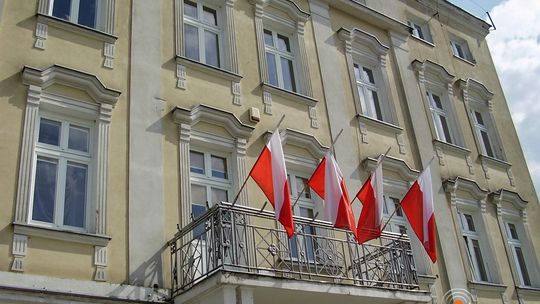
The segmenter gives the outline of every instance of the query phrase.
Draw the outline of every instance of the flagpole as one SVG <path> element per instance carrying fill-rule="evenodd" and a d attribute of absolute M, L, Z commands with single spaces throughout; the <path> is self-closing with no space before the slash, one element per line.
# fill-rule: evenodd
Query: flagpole
<path fill-rule="evenodd" d="M 294 209 L 294 208 L 298 202 L 302 194 L 306 191 L 309 186 L 308 183 L 306 183 L 303 188 L 301 192 L 298 195 L 293 205 L 292 206 L 293 211 Z M 332 141 L 330 146 L 329 149 L 333 149 L 334 146 L 336 142 L 341 135 L 343 131 L 343 129 L 340 130 L 340 131 Z"/>
<path fill-rule="evenodd" d="M 381 231 L 385 231 L 384 230 L 389 223 L 392 218 L 398 210 L 402 208 L 401 201 L 398 202 L 398 207 L 394 209 L 393 213 L 391 215 L 388 219 L 387 221 L 381 230 Z M 434 155 L 422 171 L 419 176 L 420 176 L 425 169 L 429 167 L 435 158 L 435 156 Z"/>
<path fill-rule="evenodd" d="M 234 207 L 238 199 L 240 194 L 243 190 L 250 176 L 250 174 L 248 174 L 245 179 L 243 183 L 233 201 L 231 205 L 231 208 Z M 276 126 L 274 130 L 275 132 L 279 132 L 279 128 L 283 121 L 285 117 L 284 113 Z M 267 143 L 268 142 L 266 142 L 265 147 Z"/>
<path fill-rule="evenodd" d="M 387 150 L 384 154 L 382 154 L 380 161 L 377 162 L 377 166 L 384 161 L 384 160 L 391 149 L 391 146 L 389 146 Z M 352 205 L 356 199 L 358 195 L 358 192 L 353 198 L 353 200 L 349 203 Z"/>

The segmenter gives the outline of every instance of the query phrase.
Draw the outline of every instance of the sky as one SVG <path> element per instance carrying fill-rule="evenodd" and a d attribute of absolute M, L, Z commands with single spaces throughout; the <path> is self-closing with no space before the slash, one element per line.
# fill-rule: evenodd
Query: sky
<path fill-rule="evenodd" d="M 540 96 L 540 0 L 449 0 L 451 2 L 473 14 L 489 22 L 486 12 L 490 14 L 496 29 L 491 31 L 487 38 L 488 44 L 512 115 L 535 187 L 538 195 L 540 191 L 540 100 L 538 100 Z"/>

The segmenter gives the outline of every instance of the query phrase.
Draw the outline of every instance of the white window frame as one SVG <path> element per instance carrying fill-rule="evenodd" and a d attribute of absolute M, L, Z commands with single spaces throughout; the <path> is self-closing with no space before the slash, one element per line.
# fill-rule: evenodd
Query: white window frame
<path fill-rule="evenodd" d="M 354 63 L 353 67 L 355 71 L 355 78 L 362 111 L 365 115 L 377 120 L 385 121 L 385 111 L 381 99 L 381 93 L 379 88 L 381 84 L 381 80 L 377 69 L 361 63 Z M 363 71 L 366 69 L 371 72 L 373 79 L 373 84 L 368 78 L 367 80 Z M 373 93 L 377 95 L 376 102 Z M 371 98 L 367 97 L 371 94 Z M 372 101 L 374 102 L 367 102 Z"/>
<path fill-rule="evenodd" d="M 305 24 L 310 15 L 306 12 L 302 11 L 294 2 L 286 0 L 272 0 L 262 1 L 252 1 L 255 7 L 255 24 L 260 75 L 263 88 L 263 101 L 265 105 L 264 110 L 266 114 L 272 114 L 272 94 L 284 95 L 287 98 L 314 106 L 313 94 L 304 38 L 304 30 Z M 265 43 L 264 30 L 266 29 L 278 33 L 289 38 L 292 56 L 294 57 L 293 65 L 296 91 L 292 91 L 285 89 L 281 86 L 276 90 L 274 85 L 270 84 L 268 72 L 266 53 L 267 49 Z"/>
<path fill-rule="evenodd" d="M 205 31 L 208 31 L 217 35 L 218 47 L 217 45 L 218 59 L 218 63 L 217 68 L 224 68 L 225 64 L 225 55 L 226 47 L 224 47 L 224 24 L 225 20 L 222 8 L 211 3 L 207 3 L 206 1 L 194 0 L 187 0 L 196 4 L 198 19 L 195 19 L 189 16 L 184 13 L 183 18 L 183 28 L 185 31 L 185 25 L 187 24 L 196 28 L 197 28 L 198 35 L 199 59 L 189 58 L 192 60 L 198 61 L 209 66 L 206 59 L 206 54 Z M 216 13 L 216 21 L 217 25 L 211 25 L 204 23 L 201 19 L 203 13 L 204 7 L 214 10 Z M 186 44 L 184 41 L 182 45 L 184 48 L 184 55 L 186 52 Z M 185 32 L 182 37 L 185 39 Z M 181 0 L 184 5 L 185 8 L 184 0 Z"/>
<path fill-rule="evenodd" d="M 465 148 L 464 138 L 459 124 L 458 123 L 454 101 L 453 81 L 454 77 L 442 66 L 429 60 L 422 61 L 414 60 L 412 64 L 413 69 L 417 72 L 420 92 L 423 99 L 428 121 L 433 139 L 443 143 L 442 148 L 451 151 L 456 151 L 451 147 Z M 442 125 L 436 123 L 433 113 L 432 100 L 428 97 L 429 93 L 437 95 L 440 99 L 447 122 L 451 139 L 451 142 L 441 139 L 438 134 L 442 131 Z M 434 112 L 437 114 L 442 114 L 441 110 Z M 459 150 L 466 150 L 468 154 L 467 148 Z"/>
<path fill-rule="evenodd" d="M 431 114 L 432 121 L 435 129 L 435 134 L 437 139 L 450 144 L 455 144 L 456 140 L 454 120 L 452 112 L 448 110 L 448 101 L 444 95 L 442 96 L 437 92 L 427 89 L 426 93 L 426 97 Z M 445 134 L 444 129 L 442 122 L 441 117 L 444 117 L 448 131 L 449 138 L 447 138 L 447 134 Z M 442 108 L 437 107 L 435 100 L 434 95 L 438 97 L 441 104 Z"/>
<path fill-rule="evenodd" d="M 476 62 L 468 45 L 467 41 L 465 41 L 465 40 L 452 35 L 450 35 L 450 46 L 453 56 L 474 64 Z"/>
<path fill-rule="evenodd" d="M 36 133 L 38 136 L 41 120 L 45 119 L 61 123 L 60 134 L 60 142 L 58 147 L 40 142 L 37 137 L 34 152 L 34 170 L 32 176 L 33 183 L 31 195 L 28 222 L 34 225 L 83 232 L 87 232 L 91 230 L 91 210 L 94 208 L 92 203 L 93 199 L 92 177 L 94 170 L 94 159 L 93 155 L 94 145 L 93 135 L 95 127 L 91 122 L 72 118 L 74 117 L 63 117 L 58 114 L 46 113 L 40 113 Z M 86 193 L 85 215 L 83 227 L 64 225 L 63 220 L 65 201 L 65 189 L 67 164 L 70 162 L 86 165 L 87 170 Z M 57 161 L 57 170 L 56 191 L 54 205 L 54 213 L 52 223 L 35 220 L 33 218 L 33 208 L 36 173 L 37 163 L 41 158 L 53 159 Z M 69 128 L 72 124 L 78 127 L 83 127 L 88 128 L 89 132 L 88 144 L 89 151 L 86 153 L 69 149 L 67 146 L 69 133 Z"/>
<path fill-rule="evenodd" d="M 391 93 L 386 61 L 387 59 L 389 47 L 383 44 L 373 35 L 356 28 L 351 30 L 342 28 L 338 31 L 338 37 L 344 42 L 345 46 L 346 59 L 352 91 L 357 113 L 362 117 L 366 117 L 371 120 L 381 122 L 386 125 L 397 126 L 398 122 L 395 107 L 392 101 Z M 374 104 L 367 104 L 365 100 L 367 90 L 376 92 L 380 111 L 380 117 L 377 115 Z M 364 67 L 372 71 L 374 84 L 362 77 Z M 359 80 L 355 72 L 355 67 L 358 67 L 360 78 Z"/>
<path fill-rule="evenodd" d="M 190 184 L 205 187 L 208 206 L 211 207 L 218 203 L 211 200 L 213 188 L 227 191 L 227 202 L 229 202 L 232 196 L 232 177 L 235 175 L 231 175 L 231 157 L 230 153 L 226 153 L 219 151 L 192 146 L 189 153 L 194 152 L 199 153 L 203 155 L 205 173 L 201 174 L 190 171 Z M 226 172 L 227 178 L 225 179 L 212 176 L 211 157 L 214 156 L 224 159 L 226 163 Z"/>
<path fill-rule="evenodd" d="M 298 87 L 297 79 L 298 71 L 298 66 L 295 53 L 296 55 L 298 53 L 297 48 L 290 34 L 281 32 L 277 30 L 270 26 L 264 28 L 265 36 L 267 31 L 271 32 L 272 39 L 273 41 L 273 45 L 269 45 L 265 43 L 265 59 L 268 63 L 268 52 L 274 56 L 274 63 L 276 67 L 277 78 L 278 84 L 272 84 L 282 89 L 293 92 L 298 92 Z M 281 58 L 292 62 L 292 67 L 293 69 L 291 74 L 292 76 L 291 89 L 285 88 L 284 78 L 284 74 L 281 63 Z M 290 51 L 281 50 L 277 48 L 278 42 L 278 35 L 288 39 Z M 267 64 L 267 66 L 268 81 L 271 85 L 270 81 L 269 68 Z"/>
<path fill-rule="evenodd" d="M 532 282 L 533 283 L 529 268 L 531 264 L 528 255 L 528 251 L 524 247 L 522 243 L 520 238 L 522 238 L 524 234 L 523 231 L 523 227 L 519 225 L 517 221 L 505 220 L 504 225 L 506 233 L 507 242 L 512 252 L 512 256 L 516 271 L 518 275 L 519 281 L 520 286 L 531 287 L 533 286 Z M 516 250 L 518 247 L 521 251 L 524 264 L 525 265 L 521 265 Z M 511 232 L 510 225 L 513 225 L 518 238 L 513 238 Z M 525 275 L 522 271 L 521 266 L 525 267 L 526 274 L 528 282 L 527 283 L 525 279 Z"/>
<path fill-rule="evenodd" d="M 291 202 L 295 202 L 298 199 L 296 206 L 294 206 L 293 213 L 296 217 L 302 217 L 308 219 L 315 219 L 315 216 L 322 216 L 320 208 L 321 199 L 317 195 L 310 187 L 307 187 L 305 191 L 300 198 L 298 198 L 297 187 L 298 187 L 296 178 L 304 179 L 307 183 L 309 176 L 302 173 L 288 170 L 290 171 L 287 172 L 291 195 Z M 317 242 L 312 239 L 305 240 L 303 236 L 296 235 L 297 240 L 291 239 L 291 242 L 295 241 L 300 246 L 296 249 L 299 251 L 304 251 L 307 255 L 306 260 L 310 262 L 315 262 L 315 257 Z M 306 217 L 302 215 L 301 208 L 310 209 L 313 213 L 312 217 Z M 312 233 L 315 235 L 319 234 L 316 227 L 308 225 L 303 226 L 308 226 L 312 229 Z M 305 244 L 311 240 L 312 249 L 304 248 Z M 298 259 L 298 256 L 294 256 L 291 251 L 292 259 Z M 306 192 L 310 194 L 310 198 L 305 197 Z"/>
<path fill-rule="evenodd" d="M 408 24 L 412 29 L 411 35 L 414 37 L 419 39 L 430 44 L 433 44 L 433 39 L 429 26 L 429 21 L 420 20 L 419 18 L 414 17 L 410 17 L 407 21 Z"/>
<path fill-rule="evenodd" d="M 483 240 L 487 235 L 484 230 L 484 225 L 479 215 L 474 210 L 458 208 L 457 215 L 458 213 L 458 220 L 460 229 L 468 259 L 469 264 L 474 281 L 479 282 L 492 282 L 490 271 L 487 263 L 486 254 L 487 251 Z M 480 251 L 479 253 L 482 260 L 480 264 L 474 250 L 474 241 L 476 241 Z M 472 221 L 475 231 L 470 229 L 467 217 L 469 217 Z M 485 278 L 482 278 L 481 269 L 483 269 Z"/>
<path fill-rule="evenodd" d="M 399 235 L 408 236 L 407 232 L 412 231 L 403 211 L 400 207 L 396 212 L 396 207 L 395 203 L 397 203 L 399 207 L 400 202 L 399 196 L 392 193 L 384 193 L 383 200 L 384 205 L 383 210 L 383 226 L 387 221 L 388 223 L 386 227 L 385 231 L 394 233 Z M 395 212 L 395 213 L 389 222 L 388 221 L 391 215 Z M 403 228 L 405 229 L 405 233 L 403 233 Z"/>
<path fill-rule="evenodd" d="M 470 125 L 476 144 L 477 149 L 479 154 L 484 156 L 503 161 L 507 159 L 501 143 L 497 127 L 494 123 L 493 110 L 493 105 L 492 100 L 495 95 L 481 83 L 473 79 L 464 80 L 462 79 L 458 80 L 458 86 L 462 91 L 466 110 L 469 116 Z M 493 154 L 494 155 L 488 155 L 485 144 L 481 132 L 486 132 Z M 475 112 L 478 112 L 482 117 L 483 125 L 479 124 L 476 117 Z"/>
<path fill-rule="evenodd" d="M 83 26 L 89 27 L 88 26 L 80 24 L 78 19 L 79 15 L 79 9 L 81 1 L 89 1 L 87 0 L 71 0 L 70 14 L 69 19 L 65 19 L 61 17 L 55 16 L 53 14 L 54 0 L 50 0 L 49 7 L 49 15 L 54 17 L 59 18 L 78 25 Z M 105 16 L 104 18 L 105 13 L 104 8 L 105 6 L 102 0 L 95 0 L 96 4 L 95 26 L 90 28 L 96 29 L 97 30 L 104 31 L 104 24 Z"/>

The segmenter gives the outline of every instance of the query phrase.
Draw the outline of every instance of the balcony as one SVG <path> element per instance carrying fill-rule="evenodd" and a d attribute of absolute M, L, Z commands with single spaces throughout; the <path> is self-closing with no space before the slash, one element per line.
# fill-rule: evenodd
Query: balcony
<path fill-rule="evenodd" d="M 315 293 L 324 286 L 326 296 L 331 288 L 339 287 L 339 294 L 346 292 L 350 295 L 369 295 L 376 299 L 385 298 L 384 303 L 400 303 L 404 301 L 426 302 L 431 301 L 426 292 L 420 290 L 412 255 L 410 240 L 406 237 L 393 234 L 384 234 L 382 238 L 371 243 L 361 245 L 357 243 L 351 233 L 344 230 L 334 228 L 327 222 L 295 217 L 296 232 L 292 238 L 288 239 L 286 234 L 275 221 L 274 213 L 243 206 L 232 206 L 226 202 L 216 205 L 179 231 L 168 243 L 171 255 L 172 297 L 183 296 L 190 292 L 196 295 L 202 292 L 191 290 L 210 281 L 215 285 L 224 284 L 233 284 L 230 278 L 235 277 L 240 279 L 233 281 L 245 283 L 250 280 L 254 285 L 270 282 L 264 286 L 269 297 L 279 297 L 279 293 L 289 287 L 294 292 L 311 290 Z M 230 279 L 225 283 L 214 278 L 221 274 Z M 268 287 L 282 289 L 268 292 Z M 284 301 L 290 300 L 295 294 L 291 293 Z"/>

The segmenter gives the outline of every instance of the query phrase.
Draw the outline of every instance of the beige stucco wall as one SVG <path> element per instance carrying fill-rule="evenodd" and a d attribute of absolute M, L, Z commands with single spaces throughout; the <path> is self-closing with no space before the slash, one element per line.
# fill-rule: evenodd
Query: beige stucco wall
<path fill-rule="evenodd" d="M 107 216 L 107 232 L 112 238 L 108 246 L 108 278 L 109 282 L 122 283 L 126 280 L 127 246 L 126 234 L 127 190 L 127 114 L 129 95 L 128 89 L 128 72 L 130 0 L 117 0 L 115 34 L 120 37 L 115 44 L 114 70 L 103 68 L 103 42 L 95 39 L 79 35 L 50 25 L 44 51 L 34 48 L 37 5 L 37 1 L 5 1 L 0 32 L 0 39 L 5 42 L 0 45 L 0 53 L 4 57 L 0 64 L 0 101 L 3 105 L 0 112 L 2 148 L 0 187 L 0 201 L 3 208 L 0 217 L 0 260 L 0 271 L 10 271 L 11 261 L 12 226 L 16 197 L 24 117 L 28 87 L 22 84 L 21 73 L 23 66 L 29 66 L 42 69 L 55 64 L 79 70 L 97 76 L 106 87 L 118 90 L 122 93 L 112 113 L 110 129 L 109 162 L 108 172 L 109 176 Z M 92 280 L 95 268 L 93 267 L 94 249 L 92 245 L 81 244 L 29 236 L 27 255 L 25 259 L 25 272 L 50 276 Z M 84 93 L 74 89 L 51 86 L 47 91 L 60 93 L 66 96 L 85 100 Z"/>

